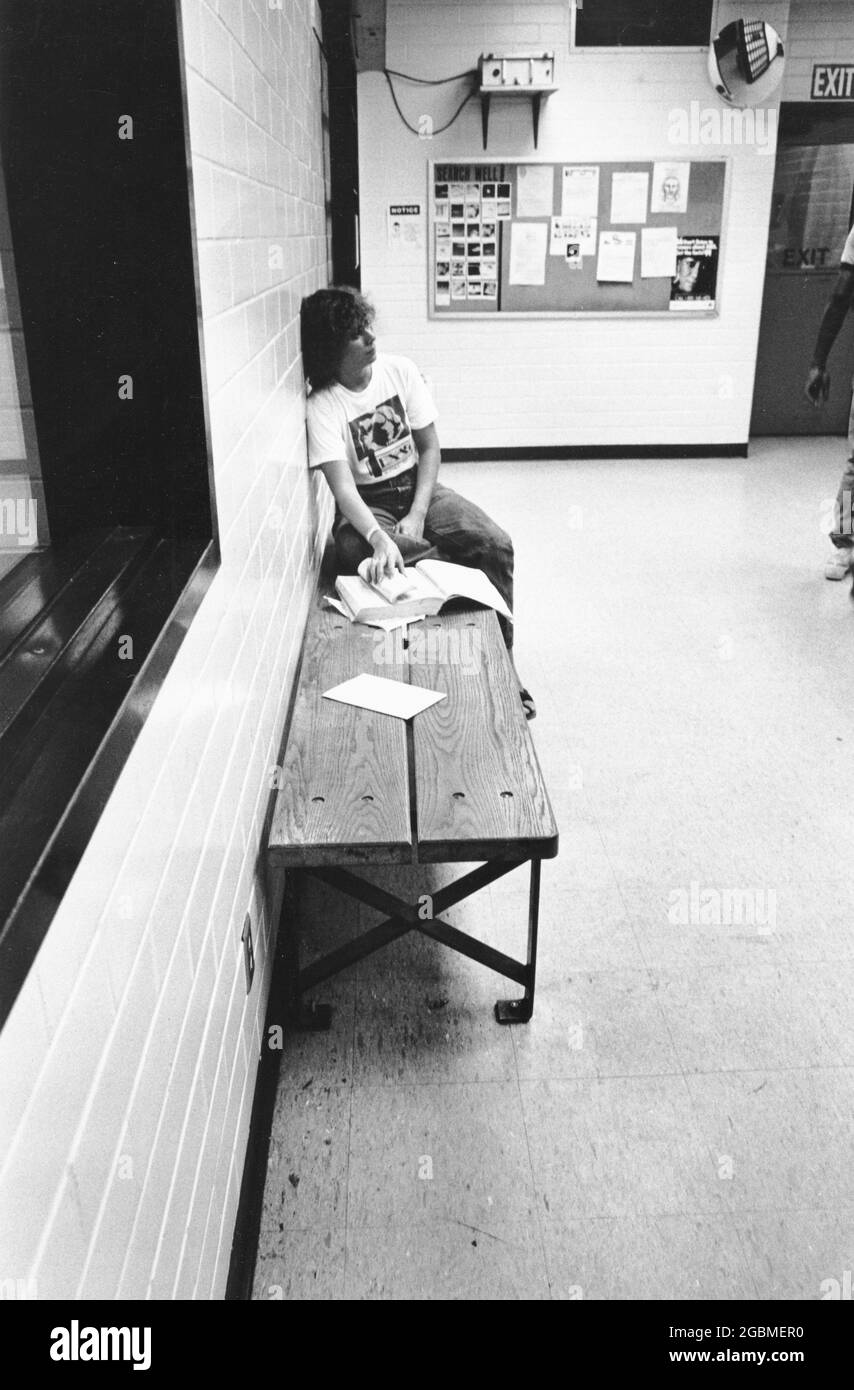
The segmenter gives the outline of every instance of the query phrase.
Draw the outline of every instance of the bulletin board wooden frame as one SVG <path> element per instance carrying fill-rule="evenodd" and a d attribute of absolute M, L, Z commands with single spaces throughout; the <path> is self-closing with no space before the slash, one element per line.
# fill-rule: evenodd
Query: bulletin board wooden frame
<path fill-rule="evenodd" d="M 719 317 L 730 187 L 730 159 L 726 157 L 686 159 L 669 153 L 643 160 L 600 160 L 478 156 L 428 161 L 428 313 L 430 320 L 502 320 L 508 318 L 657 318 L 683 322 Z M 597 244 L 599 232 L 610 230 L 636 232 L 634 275 L 632 283 L 600 282 L 596 279 L 597 254 L 585 255 L 582 270 L 568 270 L 565 261 L 549 254 L 549 237 L 547 233 L 545 280 L 543 286 L 509 284 L 511 227 L 513 221 L 542 221 L 546 218 L 516 218 L 520 167 L 524 166 L 551 166 L 553 173 L 552 216 L 561 215 L 563 167 L 599 167 Z M 434 185 L 454 182 L 510 184 L 511 218 L 495 220 L 496 294 L 490 299 L 453 299 L 447 304 L 437 303 L 437 242 Z M 716 288 L 713 307 L 670 308 L 671 278 L 641 279 L 641 232 L 644 227 L 676 226 L 679 237 L 717 239 Z M 646 222 L 612 224 L 610 217 L 613 173 L 649 173 Z M 684 212 L 650 212 L 655 165 L 690 164 L 687 205 Z M 451 236 L 451 247 L 459 247 L 458 238 Z M 460 178 L 445 177 L 453 170 Z"/>

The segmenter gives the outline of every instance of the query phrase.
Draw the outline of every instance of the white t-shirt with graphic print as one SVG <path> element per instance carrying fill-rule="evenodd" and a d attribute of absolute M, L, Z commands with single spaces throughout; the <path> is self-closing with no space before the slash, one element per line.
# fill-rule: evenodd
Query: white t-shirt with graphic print
<path fill-rule="evenodd" d="M 307 417 L 310 467 L 315 468 L 327 462 L 346 459 L 358 486 L 365 486 L 402 473 L 417 463 L 417 452 L 411 430 L 423 428 L 436 420 L 436 410 L 428 389 L 414 363 L 402 356 L 379 354 L 372 366 L 371 380 L 363 391 L 352 391 L 337 382 L 309 395 L 307 403 Z"/>

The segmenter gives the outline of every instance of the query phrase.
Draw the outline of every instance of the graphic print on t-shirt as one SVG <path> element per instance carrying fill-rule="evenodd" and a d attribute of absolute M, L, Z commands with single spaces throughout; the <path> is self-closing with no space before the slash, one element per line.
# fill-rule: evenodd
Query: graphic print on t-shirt
<path fill-rule="evenodd" d="M 365 465 L 374 477 L 378 478 L 388 473 L 397 473 L 415 463 L 415 451 L 409 421 L 399 395 L 395 394 L 369 412 L 348 422 L 358 460 Z"/>

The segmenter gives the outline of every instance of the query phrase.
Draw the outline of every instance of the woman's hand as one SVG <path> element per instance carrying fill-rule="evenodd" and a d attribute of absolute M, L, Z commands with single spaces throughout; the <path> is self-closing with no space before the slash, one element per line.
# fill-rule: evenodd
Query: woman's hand
<path fill-rule="evenodd" d="M 396 570 L 404 571 L 405 567 L 403 558 L 396 544 L 383 530 L 377 529 L 371 539 L 373 554 L 368 564 L 369 582 L 376 583 L 385 577 L 392 577 Z"/>
<path fill-rule="evenodd" d="M 395 529 L 400 534 L 418 542 L 423 541 L 424 537 L 424 517 L 417 513 L 410 512 L 398 522 Z"/>

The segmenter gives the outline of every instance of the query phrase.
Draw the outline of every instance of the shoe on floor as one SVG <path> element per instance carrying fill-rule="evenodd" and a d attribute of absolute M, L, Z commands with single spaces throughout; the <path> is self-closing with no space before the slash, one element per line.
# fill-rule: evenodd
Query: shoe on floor
<path fill-rule="evenodd" d="M 842 580 L 853 566 L 854 562 L 854 547 L 833 547 L 833 553 L 827 560 L 824 573 L 826 578 L 830 580 Z"/>

